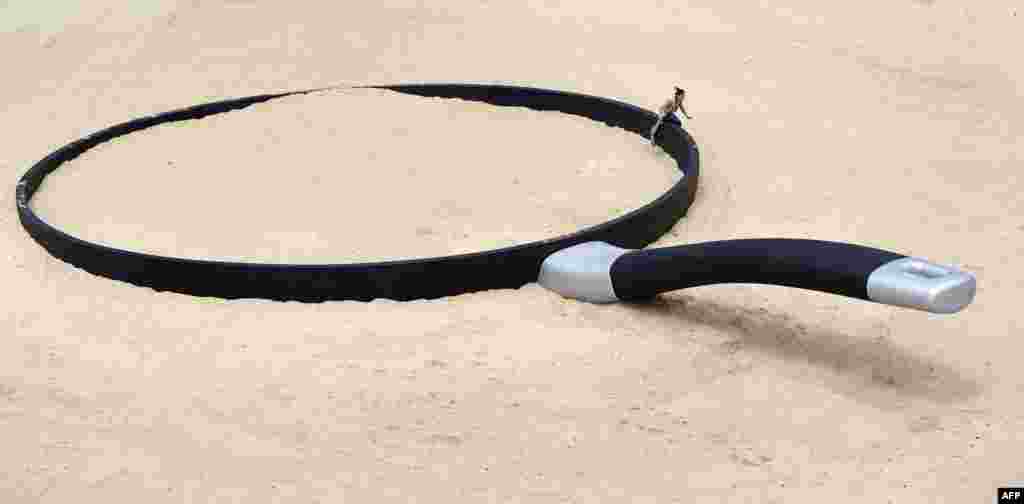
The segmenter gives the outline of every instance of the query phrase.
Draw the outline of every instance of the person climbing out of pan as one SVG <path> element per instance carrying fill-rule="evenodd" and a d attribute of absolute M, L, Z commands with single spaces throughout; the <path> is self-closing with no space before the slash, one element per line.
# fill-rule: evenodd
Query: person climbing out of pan
<path fill-rule="evenodd" d="M 655 136 L 658 130 L 666 118 L 673 114 L 677 109 L 682 115 L 688 119 L 692 119 L 686 111 L 683 105 L 683 101 L 685 97 L 685 90 L 678 87 L 674 87 L 674 93 L 673 97 L 665 101 L 661 106 L 659 110 L 659 116 L 656 122 L 650 132 L 650 141 L 653 146 L 655 143 Z"/>

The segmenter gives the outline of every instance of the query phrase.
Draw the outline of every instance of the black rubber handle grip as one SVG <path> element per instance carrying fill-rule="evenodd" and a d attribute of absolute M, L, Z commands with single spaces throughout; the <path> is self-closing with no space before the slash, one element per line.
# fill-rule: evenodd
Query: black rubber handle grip
<path fill-rule="evenodd" d="M 616 259 L 611 268 L 610 275 L 616 296 L 622 300 L 636 300 L 647 299 L 659 293 L 703 285 L 727 283 L 752 283 L 778 285 L 813 290 L 855 298 L 869 300 L 867 289 L 867 277 L 881 265 L 908 256 L 879 249 L 845 243 L 802 239 L 742 239 L 709 242 L 662 248 L 631 251 Z"/>

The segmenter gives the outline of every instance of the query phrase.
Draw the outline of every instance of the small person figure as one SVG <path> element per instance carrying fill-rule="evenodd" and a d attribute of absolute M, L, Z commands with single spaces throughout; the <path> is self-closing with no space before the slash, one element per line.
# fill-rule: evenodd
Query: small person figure
<path fill-rule="evenodd" d="M 692 119 L 686 111 L 683 105 L 683 101 L 685 97 L 685 90 L 678 87 L 674 87 L 675 91 L 674 96 L 662 104 L 659 110 L 660 114 L 658 119 L 652 128 L 650 134 L 651 145 L 655 145 L 655 135 L 665 119 L 677 110 L 681 112 L 687 119 Z"/>

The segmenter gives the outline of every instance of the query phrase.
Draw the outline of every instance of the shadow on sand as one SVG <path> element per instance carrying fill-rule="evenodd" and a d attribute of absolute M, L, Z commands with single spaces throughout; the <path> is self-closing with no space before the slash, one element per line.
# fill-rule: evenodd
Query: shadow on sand
<path fill-rule="evenodd" d="M 645 316 L 656 318 L 658 323 L 678 327 L 697 325 L 709 326 L 731 336 L 730 340 L 718 345 L 722 354 L 730 354 L 743 351 L 786 362 L 791 365 L 809 365 L 829 371 L 821 374 L 823 384 L 841 395 L 885 409 L 900 409 L 907 400 L 921 399 L 943 404 L 960 402 L 978 395 L 983 389 L 980 383 L 963 375 L 961 371 L 949 364 L 920 356 L 890 340 L 885 327 L 878 336 L 871 338 L 856 337 L 824 327 L 810 327 L 787 315 L 774 313 L 762 308 L 752 308 L 702 299 L 689 295 L 677 295 L 670 297 L 660 297 L 647 302 L 629 304 L 629 309 Z M 688 337 L 684 343 L 693 344 L 693 337 Z"/>

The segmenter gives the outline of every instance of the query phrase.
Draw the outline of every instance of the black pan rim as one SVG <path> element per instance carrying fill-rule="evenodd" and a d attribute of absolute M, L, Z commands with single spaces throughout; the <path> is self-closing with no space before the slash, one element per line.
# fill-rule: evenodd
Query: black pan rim
<path fill-rule="evenodd" d="M 484 290 L 517 288 L 536 281 L 542 260 L 555 251 L 588 241 L 602 241 L 624 248 L 640 249 L 658 239 L 686 214 L 695 197 L 699 175 L 699 152 L 693 139 L 673 116 L 658 131 L 656 141 L 674 160 L 685 176 L 654 201 L 612 220 L 557 237 L 490 250 L 454 255 L 363 263 L 333 264 L 277 264 L 219 261 L 162 256 L 114 248 L 76 238 L 43 221 L 28 204 L 46 176 L 89 149 L 111 139 L 160 124 L 200 118 L 287 96 L 312 93 L 341 87 L 385 89 L 418 96 L 456 98 L 485 102 L 500 106 L 519 106 L 579 115 L 645 136 L 658 117 L 655 113 L 621 101 L 565 91 L 509 85 L 461 83 L 408 83 L 402 84 L 325 87 L 221 100 L 169 111 L 111 126 L 61 147 L 37 162 L 20 178 L 16 188 L 16 204 L 20 222 L 30 236 L 56 258 L 94 274 L 156 290 L 223 299 L 258 298 L 285 301 L 318 302 L 340 300 L 368 301 L 380 298 L 402 301 L 437 298 Z"/>

